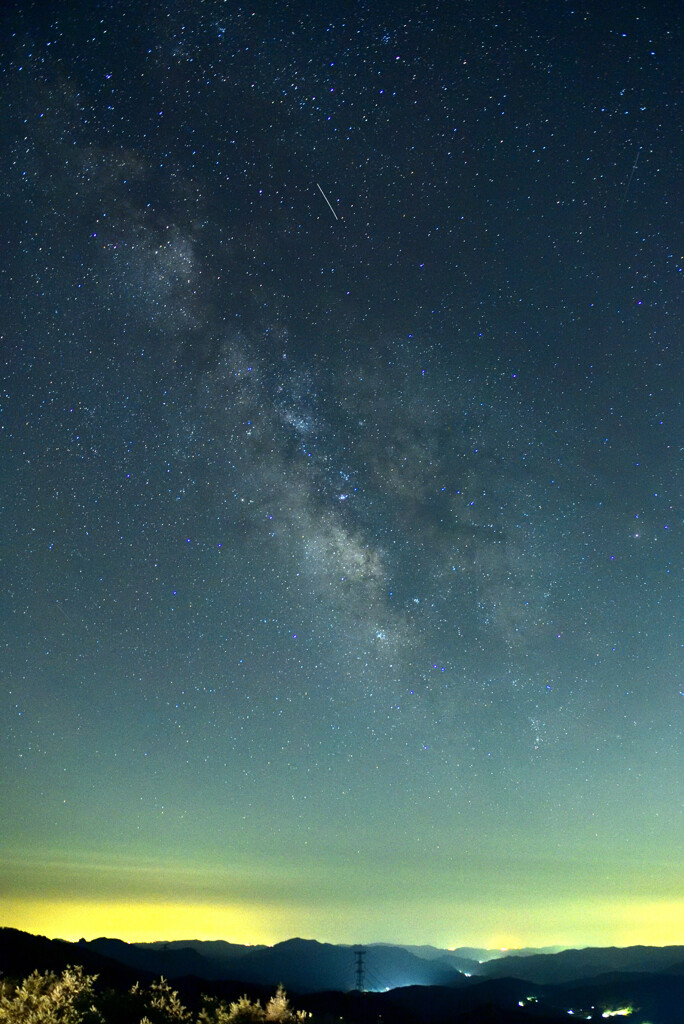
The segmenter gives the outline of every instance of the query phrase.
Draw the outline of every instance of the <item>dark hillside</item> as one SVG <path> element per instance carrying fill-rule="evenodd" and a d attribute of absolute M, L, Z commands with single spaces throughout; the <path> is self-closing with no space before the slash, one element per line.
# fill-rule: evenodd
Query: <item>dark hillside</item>
<path fill-rule="evenodd" d="M 38 936 L 12 928 L 0 928 L 0 972 L 3 976 L 16 979 L 25 977 L 36 970 L 60 972 L 69 965 L 81 965 L 88 974 L 97 974 L 103 982 L 114 987 L 129 986 L 138 980 L 143 982 L 152 977 L 139 969 L 131 969 L 91 948 L 88 944 L 70 942 Z"/>
<path fill-rule="evenodd" d="M 592 947 L 576 950 L 565 950 L 559 953 L 528 956 L 511 956 L 481 964 L 480 974 L 487 977 L 514 977 L 543 984 L 560 984 L 611 972 L 663 972 L 684 960 L 684 946 L 670 946 L 660 947 L 639 945 L 628 947 Z"/>

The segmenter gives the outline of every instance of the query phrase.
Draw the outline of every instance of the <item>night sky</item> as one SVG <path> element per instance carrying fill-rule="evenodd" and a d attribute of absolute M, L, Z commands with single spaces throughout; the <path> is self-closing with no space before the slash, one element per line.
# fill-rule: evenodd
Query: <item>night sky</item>
<path fill-rule="evenodd" d="M 207 938 L 269 943 L 297 935 L 337 942 L 431 942 L 438 945 L 572 945 L 682 942 L 683 909 L 682 558 L 683 13 L 679 2 L 258 2 L 118 2 L 5 5 L 0 28 L 0 334 L 0 679 L 0 923 L 65 938 L 110 934 L 126 939 Z"/>

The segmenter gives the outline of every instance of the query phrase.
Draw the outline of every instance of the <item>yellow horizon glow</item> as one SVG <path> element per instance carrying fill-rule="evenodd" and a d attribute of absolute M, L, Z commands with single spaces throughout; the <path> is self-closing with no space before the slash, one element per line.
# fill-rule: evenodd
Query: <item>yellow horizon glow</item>
<path fill-rule="evenodd" d="M 592 904 L 570 903 L 535 908 L 521 915 L 509 908 L 476 906 L 443 908 L 437 920 L 434 906 L 425 906 L 425 925 L 395 905 L 382 916 L 376 909 L 279 906 L 261 907 L 251 904 L 221 904 L 206 902 L 177 902 L 166 900 L 107 900 L 12 898 L 4 900 L 0 920 L 2 925 L 40 935 L 72 941 L 107 936 L 130 942 L 182 939 L 213 940 L 221 939 L 247 945 L 270 945 L 297 936 L 315 938 L 322 942 L 343 943 L 365 942 L 429 943 L 445 948 L 461 946 L 481 946 L 489 949 L 555 946 L 578 948 L 588 946 L 681 945 L 684 901 L 648 901 Z M 495 922 L 515 918 L 515 928 L 504 932 Z M 448 918 L 458 918 L 458 929 L 449 928 Z"/>
<path fill-rule="evenodd" d="M 5 902 L 2 915 L 7 926 L 52 938 L 59 938 L 74 942 L 82 938 L 115 937 L 131 943 L 154 941 L 165 938 L 222 939 L 248 945 L 261 944 L 270 945 L 279 940 L 269 938 L 268 912 L 253 908 L 229 907 L 205 903 L 182 903 L 136 900 L 89 901 L 85 900 L 10 900 Z M 246 937 L 248 930 L 265 937 L 254 940 Z"/>

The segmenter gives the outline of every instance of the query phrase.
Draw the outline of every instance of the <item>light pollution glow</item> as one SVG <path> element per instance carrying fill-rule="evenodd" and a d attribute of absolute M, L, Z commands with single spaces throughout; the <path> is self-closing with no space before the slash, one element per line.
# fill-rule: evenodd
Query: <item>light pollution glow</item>
<path fill-rule="evenodd" d="M 463 857 L 458 865 L 423 862 L 423 873 L 408 855 L 385 859 L 382 870 L 360 874 L 347 858 L 321 863 L 315 857 L 295 862 L 235 858 L 231 868 L 176 857 L 165 862 L 145 857 L 88 855 L 84 849 L 76 858 L 54 850 L 50 857 L 10 857 L 0 862 L 0 887 L 3 891 L 0 924 L 67 940 L 107 935 L 129 941 L 188 939 L 221 939 L 246 944 L 272 944 L 297 936 L 335 943 L 427 943 L 447 948 L 468 945 L 507 949 L 548 946 L 662 945 L 680 943 L 684 906 L 673 864 L 660 862 L 657 872 L 633 869 L 619 877 L 602 875 L 598 862 L 566 863 L 562 881 L 544 862 L 500 865 L 495 859 Z"/>
<path fill-rule="evenodd" d="M 684 918 L 684 901 L 617 901 L 594 904 L 566 901 L 529 907 L 523 916 L 515 907 L 433 904 L 411 913 L 400 906 L 383 909 L 384 928 L 378 929 L 378 907 L 277 905 L 268 907 L 246 904 L 187 902 L 160 899 L 112 900 L 14 898 L 4 900 L 0 922 L 33 933 L 74 941 L 106 935 L 132 942 L 182 938 L 220 939 L 247 944 L 272 944 L 299 935 L 324 941 L 346 943 L 382 941 L 436 944 L 445 948 L 466 945 L 513 949 L 525 946 L 650 945 L 676 944 L 681 941 L 681 923 Z M 511 922 L 510 931 L 500 928 L 502 919 Z"/>

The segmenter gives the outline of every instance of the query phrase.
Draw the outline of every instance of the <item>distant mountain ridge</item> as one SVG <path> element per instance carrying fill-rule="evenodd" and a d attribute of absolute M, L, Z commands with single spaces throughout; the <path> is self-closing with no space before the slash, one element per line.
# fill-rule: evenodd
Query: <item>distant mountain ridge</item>
<path fill-rule="evenodd" d="M 636 972 L 640 973 L 675 972 L 678 966 L 684 964 L 684 946 L 673 946 L 659 947 L 638 945 L 629 947 L 588 947 L 584 949 L 568 949 L 552 954 L 538 954 L 530 956 L 509 956 L 480 965 L 478 974 L 487 977 L 513 977 L 541 984 L 560 984 L 611 973 Z"/>
<path fill-rule="evenodd" d="M 482 947 L 461 947 L 445 949 L 431 945 L 416 945 L 381 943 L 374 943 L 371 945 L 380 947 L 392 945 L 399 945 L 418 956 L 427 958 L 444 956 L 445 954 L 480 964 L 495 959 L 499 959 L 509 956 L 523 956 L 550 953 L 555 953 L 565 950 L 566 946 L 532 947 L 527 947 L 519 949 L 490 949 Z"/>
<path fill-rule="evenodd" d="M 247 947 L 221 941 L 177 940 L 171 943 L 132 944 L 105 937 L 79 943 L 119 962 L 149 972 L 163 974 L 171 980 L 189 975 L 210 980 L 237 980 L 263 985 L 281 982 L 288 988 L 300 992 L 333 990 L 346 991 L 355 987 L 355 968 L 354 947 L 295 938 L 270 946 Z M 426 985 L 454 985 L 463 979 L 463 973 L 476 966 L 474 962 L 451 956 L 450 951 L 437 950 L 434 958 L 419 957 L 400 946 L 368 946 L 367 951 L 367 987 L 376 990 L 390 989 L 411 984 Z"/>
<path fill-rule="evenodd" d="M 6 973 L 12 962 L 10 935 L 24 936 L 24 943 L 34 949 L 38 968 L 46 957 L 63 966 L 72 961 L 74 947 L 85 969 L 101 971 L 114 963 L 129 970 L 130 974 L 163 975 L 171 979 L 190 977 L 213 981 L 238 981 L 266 986 L 281 983 L 296 992 L 345 991 L 355 988 L 355 947 L 295 938 L 270 946 L 237 944 L 221 940 L 178 940 L 136 943 L 103 937 L 73 944 L 59 940 L 47 940 L 10 929 L 1 929 L 5 942 Z M 374 992 L 416 985 L 458 987 L 473 979 L 513 978 L 539 985 L 562 985 L 615 974 L 658 973 L 677 978 L 684 975 L 684 946 L 591 947 L 550 952 L 494 951 L 465 947 L 453 951 L 431 946 L 408 946 L 377 943 L 365 946 L 365 988 Z M 465 952 L 489 955 L 490 959 L 465 957 Z"/>
<path fill-rule="evenodd" d="M 224 940 L 194 940 L 172 940 L 168 941 L 160 940 L 152 942 L 138 942 L 133 944 L 139 948 L 144 949 L 166 950 L 170 949 L 193 948 L 204 955 L 218 959 L 223 959 L 228 953 L 237 957 L 255 950 L 271 948 L 265 944 L 249 944 L 249 945 L 234 943 Z"/>
<path fill-rule="evenodd" d="M 353 1020 L 358 1024 L 375 1024 L 379 1018 L 402 1024 L 557 1024 L 571 1014 L 577 1019 L 595 1020 L 631 1008 L 630 1021 L 634 1024 L 682 1024 L 684 1001 L 684 946 L 657 947 L 591 948 L 523 956 L 512 955 L 477 965 L 480 974 L 469 977 L 453 968 L 453 959 L 462 952 L 419 946 L 420 956 L 405 947 L 371 943 L 366 948 L 366 986 L 376 991 L 352 992 L 355 948 L 295 938 L 268 948 L 195 940 L 135 944 L 104 938 L 76 943 L 50 939 L 0 927 L 0 976 L 24 978 L 35 969 L 61 971 L 68 964 L 81 964 L 87 972 L 99 974 L 100 983 L 126 992 L 135 980 L 147 984 L 161 973 L 171 978 L 185 999 L 197 1002 L 201 991 L 231 1000 L 248 990 L 252 998 L 266 999 L 282 980 L 298 1006 L 313 1012 L 319 1020 Z M 426 984 L 406 983 L 413 971 L 449 981 Z M 328 981 L 342 976 L 343 984 L 328 991 Z M 531 979 L 533 974 L 548 979 L 542 983 Z"/>
<path fill-rule="evenodd" d="M 379 943 L 365 946 L 365 989 L 379 991 L 412 985 L 457 987 L 471 976 L 490 979 L 510 977 L 533 983 L 558 985 L 615 973 L 681 973 L 684 962 L 684 946 L 654 947 L 645 946 L 569 949 L 556 952 L 538 952 L 473 950 L 490 955 L 490 959 L 473 959 L 460 955 L 461 951 L 427 946 L 411 947 Z M 260 985 L 282 983 L 293 991 L 308 992 L 332 990 L 347 991 L 355 988 L 355 947 L 294 938 L 269 946 L 248 946 L 217 940 L 174 940 L 170 942 L 130 943 L 104 937 L 78 944 L 129 967 L 173 979 L 188 976 L 211 980 L 238 980 Z"/>

